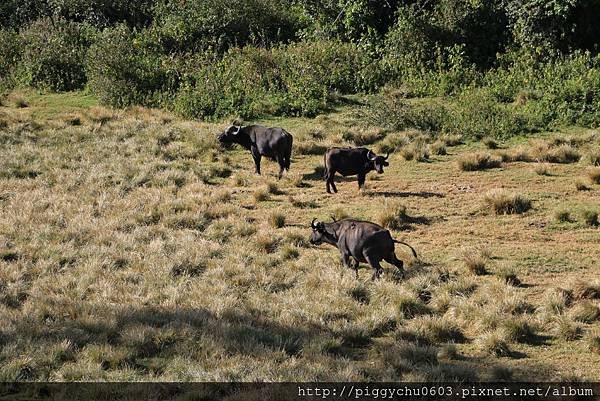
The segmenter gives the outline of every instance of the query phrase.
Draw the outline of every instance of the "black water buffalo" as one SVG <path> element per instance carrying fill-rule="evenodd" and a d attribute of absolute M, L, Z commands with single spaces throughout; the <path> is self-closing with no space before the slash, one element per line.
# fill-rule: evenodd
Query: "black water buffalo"
<path fill-rule="evenodd" d="M 370 150 L 366 148 L 334 148 L 328 149 L 324 156 L 326 188 L 328 193 L 331 193 L 331 187 L 336 194 L 338 192 L 334 182 L 334 177 L 337 172 L 344 176 L 358 175 L 358 181 L 359 189 L 363 188 L 365 180 L 366 174 L 375 169 L 379 174 L 383 173 L 383 166 L 389 166 L 388 160 L 389 153 L 385 156 L 378 156 Z"/>
<path fill-rule="evenodd" d="M 396 266 L 402 275 L 404 273 L 403 262 L 396 257 L 393 243 L 399 243 L 407 246 L 412 250 L 412 254 L 417 258 L 416 251 L 407 243 L 393 239 L 389 231 L 374 223 L 348 218 L 330 223 L 319 222 L 314 219 L 311 224 L 312 232 L 310 239 L 311 244 L 319 245 L 324 242 L 336 246 L 340 251 L 344 267 L 354 268 L 358 279 L 358 267 L 361 262 L 367 262 L 373 269 L 373 281 L 382 274 L 381 260 L 385 261 Z M 351 266 L 351 256 L 354 261 Z"/>
<path fill-rule="evenodd" d="M 282 177 L 284 169 L 289 171 L 293 139 L 292 135 L 281 128 L 269 128 L 258 125 L 252 125 L 240 127 L 232 125 L 227 128 L 223 133 L 218 136 L 218 140 L 223 144 L 230 143 L 235 143 L 251 151 L 255 164 L 255 172 L 260 175 L 260 167 L 261 157 L 263 156 L 277 161 L 280 167 L 279 178 Z"/>

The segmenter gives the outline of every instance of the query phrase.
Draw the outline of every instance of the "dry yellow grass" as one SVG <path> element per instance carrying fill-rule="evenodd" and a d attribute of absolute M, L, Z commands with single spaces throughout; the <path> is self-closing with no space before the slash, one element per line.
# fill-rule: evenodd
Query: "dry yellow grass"
<path fill-rule="evenodd" d="M 461 155 L 457 162 L 458 168 L 462 171 L 473 171 L 484 170 L 493 168 L 497 168 L 501 166 L 501 158 L 487 153 L 476 152 L 478 153 L 473 153 L 465 154 Z"/>
<path fill-rule="evenodd" d="M 484 197 L 484 203 L 486 207 L 490 209 L 496 214 L 521 214 L 527 211 L 531 208 L 531 201 L 523 195 L 511 192 L 504 189 L 499 188 L 497 189 L 493 189 L 487 192 Z"/>
<path fill-rule="evenodd" d="M 456 169 L 457 158 L 475 152 L 479 144 L 461 144 L 453 137 L 451 155 L 430 155 L 431 163 L 405 162 L 399 154 L 390 155 L 390 166 L 382 176 L 369 175 L 367 196 L 359 194 L 355 185 L 340 185 L 338 195 L 326 195 L 319 168 L 322 155 L 294 153 L 290 175 L 276 182 L 277 164 L 264 160 L 262 177 L 254 176 L 251 157 L 246 150 L 220 150 L 213 135 L 226 125 L 183 121 L 162 112 L 140 109 L 125 111 L 67 109 L 51 113 L 34 98 L 27 108 L 0 107 L 6 126 L 0 129 L 0 340 L 0 380 L 195 380 L 454 380 L 502 378 L 513 380 L 552 380 L 567 376 L 598 381 L 598 300 L 593 286 L 572 285 L 560 290 L 575 277 L 591 284 L 598 275 L 596 226 L 555 224 L 551 213 L 560 205 L 578 210 L 594 207 L 599 188 L 576 192 L 572 182 L 582 172 L 579 164 L 556 164 L 552 176 L 539 176 L 517 162 L 500 169 L 467 174 Z M 358 276 L 342 267 L 338 251 L 328 246 L 312 247 L 308 242 L 311 218 L 354 217 L 373 221 L 386 203 L 405 206 L 415 220 L 392 235 L 415 246 L 421 260 L 408 265 L 406 278 L 396 277 L 395 268 L 384 263 L 383 278 L 373 283 L 364 264 Z M 290 118 L 262 123 L 283 126 L 302 141 L 343 144 L 343 133 L 360 124 L 349 108 L 316 119 Z M 511 192 L 526 192 L 536 208 L 522 215 L 481 213 L 480 196 L 499 186 Z M 486 270 L 497 273 L 499 264 L 509 265 L 524 285 L 513 286 L 493 275 L 472 276 L 456 258 L 462 248 L 486 249 Z M 53 124 L 56 116 L 81 115 L 81 125 Z M 357 129 L 370 141 L 377 128 Z M 410 254 L 398 244 L 397 255 L 407 262 Z"/>

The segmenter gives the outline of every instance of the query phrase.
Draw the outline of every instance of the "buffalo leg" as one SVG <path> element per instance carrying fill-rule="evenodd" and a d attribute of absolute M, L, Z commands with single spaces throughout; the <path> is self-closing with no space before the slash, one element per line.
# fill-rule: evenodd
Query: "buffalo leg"
<path fill-rule="evenodd" d="M 379 260 L 369 256 L 366 256 L 366 259 L 369 264 L 373 269 L 373 273 L 372 278 L 373 281 L 380 277 L 383 271 Z"/>
<path fill-rule="evenodd" d="M 282 157 L 277 157 L 277 161 L 280 167 L 280 170 L 278 175 L 278 179 L 280 179 L 282 178 L 285 167 L 285 159 Z"/>
<path fill-rule="evenodd" d="M 358 265 L 359 265 L 357 261 L 351 259 L 349 254 L 346 253 L 342 253 L 342 260 L 345 267 L 351 269 L 355 270 L 356 277 L 358 280 Z"/>
<path fill-rule="evenodd" d="M 251 150 L 255 165 L 255 170 L 258 175 L 262 174 L 261 173 L 260 170 L 261 156 L 257 148 L 256 147 L 252 147 Z"/>
<path fill-rule="evenodd" d="M 398 270 L 402 277 L 404 277 L 403 261 L 397 258 L 395 254 L 396 253 L 391 253 L 390 255 L 385 258 L 386 262 L 387 262 L 397 267 Z"/>
<path fill-rule="evenodd" d="M 359 174 L 358 177 L 358 184 L 359 190 L 364 188 L 365 180 L 366 176 L 362 174 Z"/>
<path fill-rule="evenodd" d="M 338 192 L 334 182 L 335 171 L 331 170 L 327 170 L 325 178 L 326 178 L 326 188 L 328 193 L 331 193 L 331 188 L 336 193 Z"/>
<path fill-rule="evenodd" d="M 355 274 L 357 280 L 359 277 L 358 271 L 360 263 L 355 259 L 353 258 L 351 261 L 351 269 L 352 267 L 355 271 Z"/>

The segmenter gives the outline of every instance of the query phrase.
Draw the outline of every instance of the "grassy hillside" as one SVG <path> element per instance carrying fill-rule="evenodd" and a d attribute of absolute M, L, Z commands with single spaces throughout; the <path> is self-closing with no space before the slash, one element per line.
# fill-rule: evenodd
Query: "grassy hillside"
<path fill-rule="evenodd" d="M 598 211 L 600 134 L 596 131 L 573 128 L 537 135 L 535 140 L 516 137 L 505 143 L 462 143 L 459 135 L 434 138 L 418 131 L 390 132 L 365 123 L 361 104 L 347 105 L 315 118 L 275 118 L 256 122 L 284 127 L 296 137 L 291 173 L 277 182 L 277 164 L 263 160 L 263 176 L 254 176 L 250 154 L 238 148 L 222 151 L 214 138 L 227 124 L 188 122 L 157 110 L 139 108 L 117 111 L 96 106 L 93 98 L 77 93 L 42 95 L 27 93 L 8 96 L 0 110 L 0 380 L 465 380 L 538 380 L 576 378 L 600 381 L 600 287 Z M 395 236 L 415 246 L 420 259 L 416 261 L 398 245 L 397 254 L 408 264 L 406 279 L 400 280 L 388 264 L 382 279 L 371 283 L 369 269 L 361 268 L 359 280 L 342 267 L 337 249 L 308 245 L 311 218 L 326 219 L 347 215 L 387 224 Z M 326 195 L 321 168 L 324 148 L 344 144 L 367 144 L 374 149 L 395 148 L 384 175 L 369 174 L 366 191 L 359 193 L 354 179 L 341 180 L 337 195 Z"/>

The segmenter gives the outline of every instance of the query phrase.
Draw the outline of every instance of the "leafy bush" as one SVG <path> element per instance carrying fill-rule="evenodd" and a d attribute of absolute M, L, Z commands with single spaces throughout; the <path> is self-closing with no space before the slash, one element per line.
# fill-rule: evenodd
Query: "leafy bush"
<path fill-rule="evenodd" d="M 153 15 L 153 9 L 158 2 L 155 0 L 138 0 L 132 1 L 110 0 L 52 0 L 48 2 L 52 13 L 68 20 L 83 21 L 97 27 L 106 27 L 116 23 L 125 22 L 130 26 L 137 27 L 147 26 L 151 22 Z"/>
<path fill-rule="evenodd" d="M 2 75 L 0 75 L 0 94 L 4 89 L 8 89 L 14 86 L 16 66 L 20 59 L 21 55 L 21 46 L 19 37 L 16 32 L 9 30 L 0 30 L 0 71 L 2 71 Z"/>
<path fill-rule="evenodd" d="M 89 50 L 87 55 L 86 66 L 90 87 L 102 103 L 116 107 L 123 107 L 136 104 L 140 105 L 155 106 L 160 104 L 161 100 L 172 87 L 173 83 L 172 77 L 166 69 L 162 61 L 160 53 L 152 46 L 152 38 L 145 32 L 137 33 L 122 24 L 112 29 L 108 29 L 103 32 Z"/>
<path fill-rule="evenodd" d="M 157 35 L 158 42 L 164 47 L 167 52 L 194 52 L 212 50 L 222 53 L 234 46 L 243 46 L 248 44 L 265 45 L 295 39 L 297 30 L 303 26 L 294 7 L 290 8 L 287 2 L 279 0 L 205 0 L 180 2 L 160 1 L 155 10 L 155 19 L 153 28 Z"/>
<path fill-rule="evenodd" d="M 249 46 L 231 49 L 220 59 L 214 59 L 205 61 L 185 79 L 173 105 L 174 110 L 187 117 L 220 117 L 235 114 L 248 118 L 263 114 L 286 115 L 314 115 L 330 101 L 328 94 L 332 91 L 350 93 L 374 88 L 378 78 L 369 68 L 368 58 L 362 54 L 356 46 L 335 41 L 320 41 L 311 43 L 303 42 L 291 45 L 268 49 Z"/>
<path fill-rule="evenodd" d="M 446 131 L 460 133 L 467 137 L 479 139 L 486 137 L 499 138 L 504 138 L 513 136 L 523 131 L 528 130 L 527 124 L 524 117 L 508 106 L 500 104 L 487 89 L 476 89 L 467 91 L 460 95 L 454 104 L 454 109 L 451 118 L 447 120 Z"/>
<path fill-rule="evenodd" d="M 438 132 L 442 130 L 446 123 L 449 117 L 448 110 L 444 105 L 439 102 L 415 102 L 404 99 L 400 93 L 393 91 L 384 91 L 371 102 L 366 113 L 366 118 L 373 124 L 392 130 L 404 130 L 412 128 L 428 132 Z"/>
<path fill-rule="evenodd" d="M 23 49 L 21 64 L 21 77 L 25 84 L 35 87 L 55 91 L 72 90 L 82 88 L 86 82 L 86 77 L 84 63 L 87 49 L 93 41 L 96 34 L 95 30 L 90 26 L 85 24 L 79 24 L 62 20 L 52 22 L 50 19 L 43 19 L 35 22 L 20 32 Z"/>

